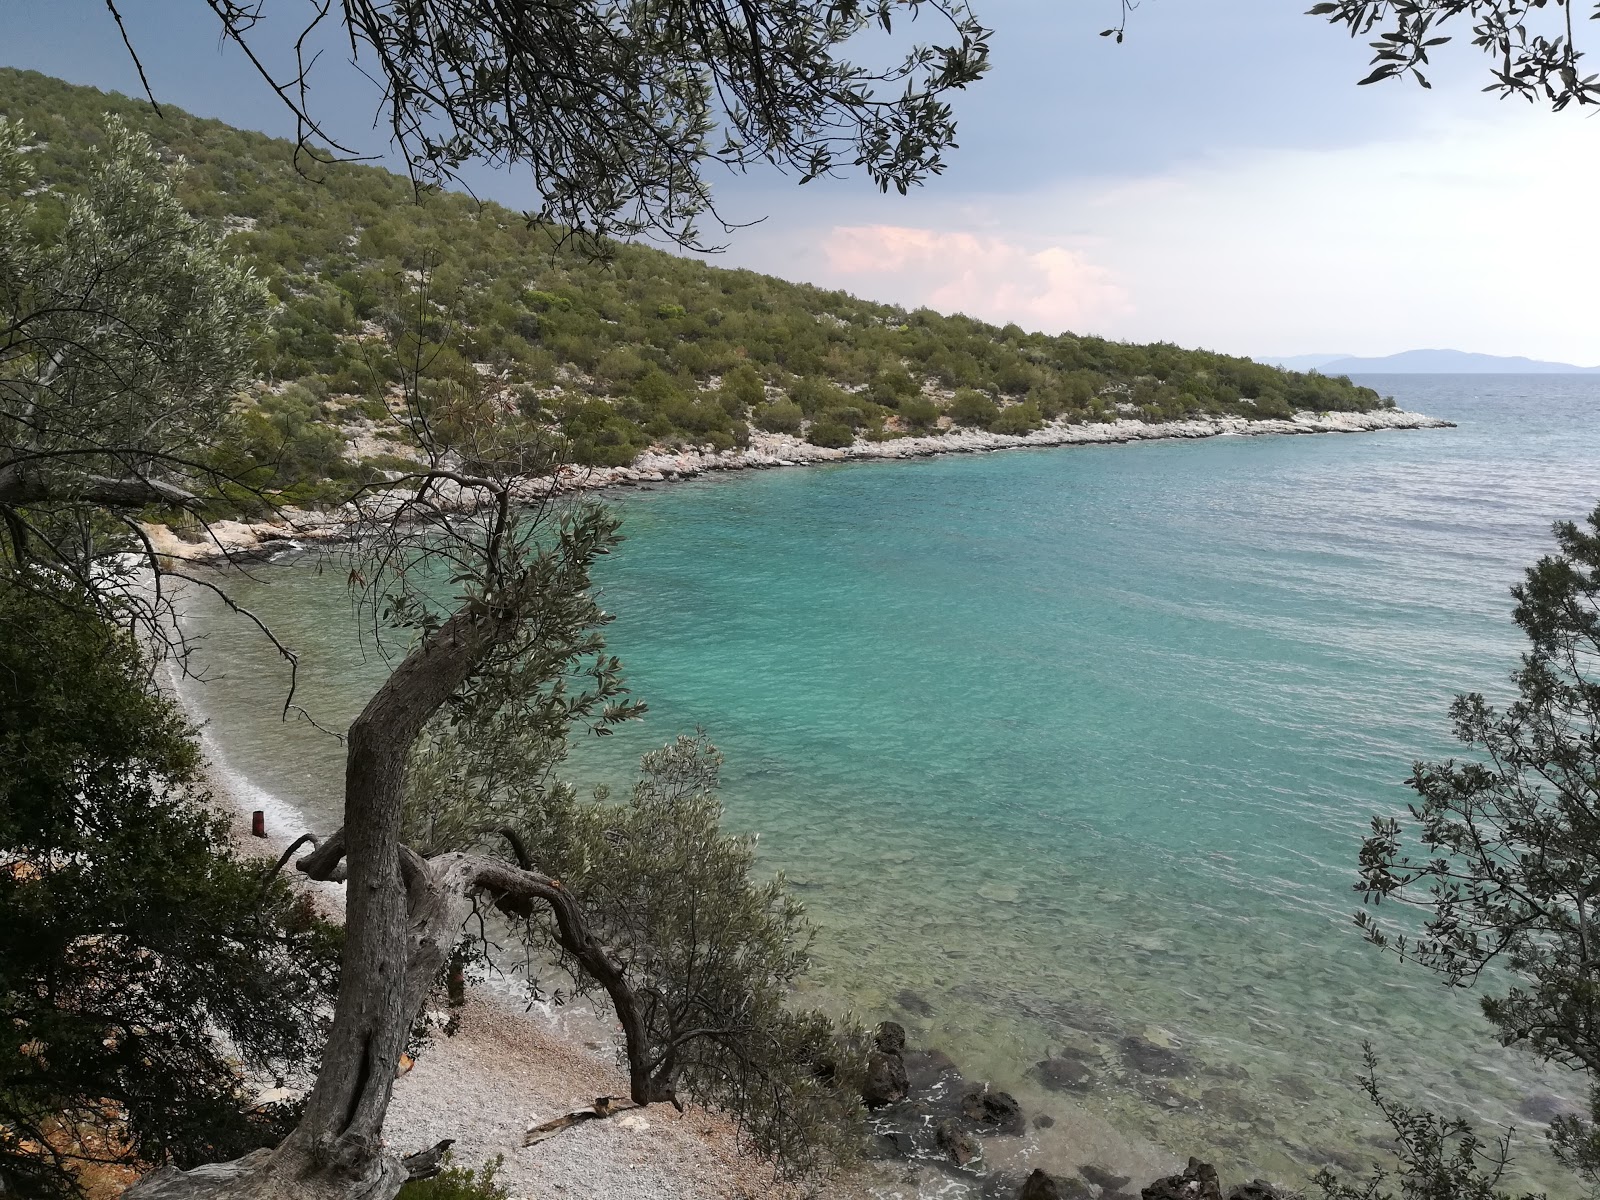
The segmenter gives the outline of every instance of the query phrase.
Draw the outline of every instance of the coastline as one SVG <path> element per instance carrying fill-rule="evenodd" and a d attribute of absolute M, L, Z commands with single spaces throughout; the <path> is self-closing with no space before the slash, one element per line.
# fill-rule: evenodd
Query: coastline
<path fill-rule="evenodd" d="M 528 500 L 650 484 L 677 482 L 710 473 L 840 464 L 855 461 L 898 460 L 1032 448 L 1042 449 L 1165 440 L 1200 440 L 1222 436 L 1278 436 L 1454 428 L 1454 422 L 1397 409 L 1375 409 L 1368 412 L 1299 412 L 1286 419 L 1250 420 L 1233 416 L 1155 423 L 1125 418 L 1098 424 L 1051 423 L 1028 435 L 1011 435 L 964 429 L 876 442 L 859 440 L 844 448 L 818 447 L 796 436 L 752 430 L 749 446 L 723 451 L 709 449 L 647 450 L 626 467 L 564 467 L 552 476 L 526 481 L 522 491 Z M 285 508 L 276 520 L 249 522 L 223 520 L 210 523 L 205 537 L 188 540 L 164 525 L 142 525 L 156 553 L 181 561 L 209 561 L 237 554 L 249 556 L 301 548 L 307 543 L 345 540 L 354 514 L 348 504 L 344 509 L 319 512 Z M 440 484 L 440 507 L 467 510 L 474 506 L 471 494 L 455 484 Z"/>

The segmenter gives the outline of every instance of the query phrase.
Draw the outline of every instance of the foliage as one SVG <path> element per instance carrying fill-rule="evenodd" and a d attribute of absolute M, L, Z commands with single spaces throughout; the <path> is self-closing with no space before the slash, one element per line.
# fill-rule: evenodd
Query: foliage
<path fill-rule="evenodd" d="M 548 231 L 503 208 L 445 191 L 415 196 L 406 180 L 374 168 L 329 163 L 310 182 L 295 172 L 289 144 L 166 109 L 160 121 L 142 104 L 18 71 L 0 70 L 0 112 L 25 121 L 40 143 L 29 155 L 48 207 L 82 191 L 109 111 L 187 163 L 178 192 L 189 209 L 212 224 L 235 228 L 227 243 L 267 282 L 277 303 L 253 371 L 274 388 L 321 381 L 315 420 L 337 428 L 341 406 L 396 395 L 407 358 L 393 332 L 423 292 L 433 307 L 423 335 L 434 353 L 428 373 L 480 392 L 498 408 L 559 425 L 579 463 L 620 464 L 652 443 L 738 445 L 749 421 L 780 419 L 789 409 L 760 407 L 769 388 L 789 396 L 807 419 L 855 408 L 862 428 L 874 428 L 893 410 L 908 430 L 928 429 L 938 417 L 921 393 L 967 387 L 1035 402 L 1042 417 L 1095 421 L 1139 388 L 1174 412 L 1261 417 L 1256 397 L 1276 395 L 1290 408 L 1364 411 L 1381 403 L 1376 393 L 1343 380 L 1292 374 L 1244 359 L 1162 345 L 1139 346 L 1068 334 L 1048 336 L 925 310 L 910 311 L 634 245 L 616 245 L 607 263 L 550 249 Z"/>
<path fill-rule="evenodd" d="M 228 256 L 210 227 L 187 214 L 176 193 L 183 173 L 164 165 L 152 140 L 114 118 L 105 124 L 101 149 L 81 166 L 81 185 L 69 199 L 35 188 L 35 154 L 25 151 L 23 126 L 0 118 L 0 514 L 8 537 L 0 554 L 15 564 L 35 557 L 72 572 L 82 584 L 97 577 L 105 552 L 127 549 L 131 530 L 112 519 L 97 526 L 83 519 L 86 508 L 134 510 L 153 502 L 181 503 L 189 488 L 209 482 L 205 451 L 222 436 L 236 392 L 248 375 L 268 296 L 252 270 Z"/>
<path fill-rule="evenodd" d="M 1352 36 L 1379 36 L 1371 45 L 1373 70 L 1361 81 L 1364 85 L 1408 74 L 1424 87 L 1432 87 L 1420 69 L 1429 64 L 1429 51 L 1451 41 L 1451 22 L 1469 21 L 1472 44 L 1491 59 L 1491 82 L 1485 90 L 1533 101 L 1544 100 L 1558 111 L 1570 105 L 1600 104 L 1600 76 L 1581 74 L 1583 51 L 1578 48 L 1574 20 L 1581 8 L 1580 0 L 1529 3 L 1525 0 L 1332 0 L 1315 4 L 1309 11 L 1349 30 Z M 1589 19 L 1600 18 L 1600 5 L 1590 4 Z"/>
<path fill-rule="evenodd" d="M 1038 429 L 1043 424 L 1043 417 L 1038 405 L 1030 401 L 1026 401 L 1003 408 L 990 427 L 993 432 L 1010 435 L 1024 435 Z"/>
<path fill-rule="evenodd" d="M 1567 521 L 1554 525 L 1557 552 L 1540 560 L 1514 589 L 1514 617 L 1530 643 L 1511 679 L 1519 697 L 1501 712 L 1476 693 L 1458 696 L 1450 709 L 1456 736 L 1482 755 L 1470 761 L 1416 764 L 1408 782 L 1421 799 L 1409 808 L 1422 853 L 1408 851 L 1398 819 L 1377 817 L 1361 850 L 1359 888 L 1368 906 L 1356 919 L 1371 940 L 1439 973 L 1451 987 L 1490 983 L 1504 991 L 1483 997 L 1482 1009 L 1504 1044 L 1525 1046 L 1543 1057 L 1586 1072 L 1593 1083 L 1600 1061 L 1600 919 L 1594 904 L 1600 889 L 1600 511 L 1597 507 L 1584 528 Z M 1591 1122 L 1565 1117 L 1551 1129 L 1556 1153 L 1591 1180 L 1600 1178 L 1600 1141 Z M 1375 915 L 1384 900 L 1420 909 L 1424 916 L 1420 935 Z"/>
<path fill-rule="evenodd" d="M 953 422 L 958 425 L 987 430 L 991 428 L 999 418 L 1000 410 L 992 399 L 980 392 L 969 388 L 965 388 L 956 392 L 947 411 Z"/>
<path fill-rule="evenodd" d="M 280 880 L 266 885 L 259 866 L 236 857 L 201 785 L 197 743 L 174 706 L 149 688 L 147 665 L 130 637 L 101 622 L 76 595 L 38 585 L 25 589 L 0 581 L 0 1178 L 23 1195 L 69 1194 L 80 1155 L 112 1161 L 192 1164 L 274 1143 L 294 1123 L 291 1105 L 253 1106 L 241 1070 L 269 1082 L 313 1067 L 320 1046 L 321 1012 L 336 983 L 337 938 Z"/>
<path fill-rule="evenodd" d="M 388 127 L 414 178 L 427 183 L 454 181 L 462 164 L 473 159 L 527 169 L 544 219 L 589 236 L 657 234 L 688 246 L 700 245 L 693 220 L 712 205 L 702 173 L 708 163 L 741 169 L 765 162 L 809 179 L 857 166 L 881 189 L 902 192 L 943 170 L 943 153 L 954 145 L 955 124 L 947 96 L 977 81 L 987 68 L 987 33 L 961 0 L 879 0 L 870 4 L 788 0 L 748 0 L 735 7 L 709 0 L 620 6 L 591 0 L 546 5 L 497 0 L 354 0 L 341 8 L 351 59 L 382 85 Z M 306 72 L 275 74 L 265 67 L 290 45 L 272 46 L 252 0 L 213 0 L 226 37 L 240 44 L 302 124 L 303 142 L 325 135 L 307 106 Z M 918 18 L 933 24 L 936 41 L 893 48 L 885 66 L 866 66 L 841 55 L 882 45 Z M 325 10 L 309 18 L 308 37 L 327 14 Z"/>
<path fill-rule="evenodd" d="M 1347 1183 L 1326 1167 L 1312 1179 L 1325 1200 L 1511 1200 L 1511 1195 L 1498 1187 L 1509 1160 L 1509 1137 L 1486 1144 L 1464 1120 L 1443 1118 L 1434 1113 L 1397 1104 L 1384 1095 L 1377 1079 L 1377 1061 L 1369 1045 L 1365 1050 L 1366 1073 L 1359 1079 L 1362 1088 L 1387 1121 L 1394 1135 L 1398 1172 L 1376 1169 L 1370 1177 L 1357 1183 Z M 1544 1200 L 1531 1194 L 1520 1200 Z"/>
<path fill-rule="evenodd" d="M 800 432 L 804 419 L 804 415 L 800 407 L 791 400 L 785 398 L 762 406 L 754 413 L 753 420 L 758 427 L 769 432 L 794 434 Z"/>
<path fill-rule="evenodd" d="M 849 424 L 835 420 L 822 420 L 813 424 L 807 432 L 807 440 L 815 445 L 831 448 L 846 448 L 853 444 L 855 435 Z"/>
<path fill-rule="evenodd" d="M 448 1163 L 435 1177 L 408 1182 L 399 1191 L 399 1200 L 510 1200 L 510 1194 L 504 1185 L 495 1181 L 504 1161 L 498 1156 L 477 1169 L 467 1168 Z"/>
<path fill-rule="evenodd" d="M 854 1153 L 863 1040 L 857 1030 L 838 1031 L 823 1015 L 788 1006 L 789 990 L 806 966 L 810 929 L 781 877 L 755 883 L 755 839 L 724 834 L 716 793 L 721 757 L 702 734 L 644 756 L 641 777 L 625 802 L 583 801 L 556 775 L 565 744 L 512 725 L 498 727 L 506 741 L 487 745 L 481 728 L 437 726 L 419 754 L 418 784 L 408 794 L 408 829 L 428 852 L 496 845 L 501 827 L 516 831 L 537 862 L 579 900 L 596 937 L 622 965 L 631 986 L 646 999 L 650 1040 L 684 1096 L 731 1113 L 749 1142 L 794 1175 L 814 1175 Z M 541 955 L 553 953 L 583 993 L 596 985 L 561 948 L 544 919 L 522 922 L 521 937 Z"/>

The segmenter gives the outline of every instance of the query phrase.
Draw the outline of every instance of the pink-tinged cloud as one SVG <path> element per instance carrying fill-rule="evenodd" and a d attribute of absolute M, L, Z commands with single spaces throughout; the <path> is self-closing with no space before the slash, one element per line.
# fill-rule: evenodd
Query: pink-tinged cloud
<path fill-rule="evenodd" d="M 893 296 L 906 303 L 1051 332 L 1069 329 L 1088 332 L 1109 318 L 1132 312 L 1129 295 L 1109 272 L 1061 245 L 1035 250 L 997 236 L 883 225 L 834 227 L 822 243 L 827 263 L 834 276 L 849 276 L 851 290 L 870 296 Z"/>

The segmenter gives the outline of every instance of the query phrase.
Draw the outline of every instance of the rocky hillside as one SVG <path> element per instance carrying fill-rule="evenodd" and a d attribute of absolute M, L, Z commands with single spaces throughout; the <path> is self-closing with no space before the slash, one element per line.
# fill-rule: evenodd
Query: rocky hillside
<path fill-rule="evenodd" d="M 372 167 L 294 163 L 291 144 L 167 108 L 160 118 L 144 103 L 20 71 L 0 69 L 0 114 L 22 121 L 33 135 L 40 185 L 61 196 L 75 188 L 112 112 L 190 165 L 181 189 L 190 209 L 215 221 L 268 281 L 279 305 L 259 354 L 260 382 L 242 406 L 232 456 L 271 467 L 273 489 L 302 504 L 335 496 L 349 480 L 399 468 L 410 452 L 391 416 L 408 363 L 421 371 L 421 390 L 444 432 L 488 419 L 544 425 L 577 463 L 621 468 L 651 449 L 722 452 L 748 444 L 753 427 L 830 448 L 961 429 L 1019 436 L 1049 425 L 1108 423 L 1121 416 L 1159 422 L 1208 417 L 1282 420 L 1298 410 L 1364 412 L 1383 406 L 1378 394 L 1350 383 L 1165 344 L 1139 346 L 1068 334 L 1050 336 L 925 310 L 906 310 L 638 246 L 619 246 L 604 263 L 556 249 L 551 233 L 510 210 L 449 192 L 417 198 L 406 179 Z"/>

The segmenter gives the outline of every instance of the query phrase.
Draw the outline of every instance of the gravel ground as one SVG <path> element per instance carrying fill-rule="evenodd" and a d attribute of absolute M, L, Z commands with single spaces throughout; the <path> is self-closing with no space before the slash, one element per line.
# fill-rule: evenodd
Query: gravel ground
<path fill-rule="evenodd" d="M 494 998 L 474 993 L 461 1013 L 460 1031 L 452 1038 L 439 1037 L 396 1084 L 385 1131 L 390 1146 L 406 1154 L 453 1136 L 455 1162 L 472 1167 L 503 1155 L 502 1181 L 517 1200 L 557 1196 L 580 1200 L 705 1200 L 787 1196 L 791 1190 L 775 1183 L 769 1165 L 738 1155 L 732 1128 L 722 1117 L 692 1108 L 681 1114 L 663 1104 L 571 1127 L 525 1149 L 524 1134 L 530 1126 L 587 1105 L 601 1095 L 626 1096 L 628 1082 L 609 1051 L 600 1042 L 575 1043 L 573 1032 L 537 1015 L 514 1012 Z"/>

